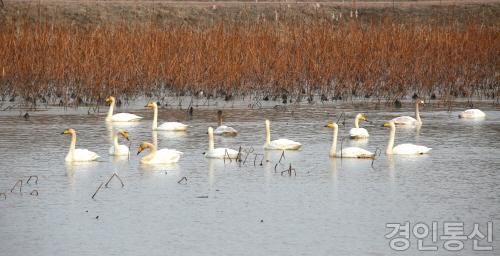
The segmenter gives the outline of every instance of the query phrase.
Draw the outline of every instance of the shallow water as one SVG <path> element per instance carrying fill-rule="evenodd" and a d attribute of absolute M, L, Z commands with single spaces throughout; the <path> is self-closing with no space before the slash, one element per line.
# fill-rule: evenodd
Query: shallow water
<path fill-rule="evenodd" d="M 347 135 L 356 111 L 366 111 L 372 124 L 362 124 L 370 131 L 370 139 L 364 143 L 345 140 L 343 145 L 357 145 L 372 151 L 386 147 L 389 130 L 379 126 L 386 120 L 401 115 L 414 115 L 410 104 L 402 109 L 384 108 L 374 109 L 373 105 L 317 105 L 297 107 L 293 110 L 227 108 L 224 113 L 226 122 L 241 132 L 234 138 L 216 137 L 216 146 L 254 148 L 244 164 L 205 159 L 203 153 L 207 146 L 206 130 L 209 125 L 215 126 L 215 108 L 197 109 L 191 120 L 180 110 L 160 110 L 159 120 L 179 120 L 192 126 L 187 133 L 157 132 L 156 137 L 160 147 L 174 148 L 185 153 L 178 164 L 167 166 L 149 166 L 140 164 L 135 153 L 140 142 L 153 140 L 155 134 L 150 131 L 152 115 L 148 110 L 137 109 L 132 112 L 146 117 L 144 121 L 131 125 L 107 126 L 102 115 L 56 111 L 33 113 L 28 121 L 11 113 L 0 114 L 0 192 L 6 192 L 6 201 L 0 194 L 0 243 L 3 255 L 163 255 L 167 253 L 177 255 L 385 255 L 394 253 L 384 235 L 389 232 L 385 223 L 423 222 L 429 225 L 438 220 L 441 229 L 444 221 L 464 221 L 466 233 L 470 233 L 473 223 L 480 223 L 482 232 L 489 220 L 494 222 L 492 251 L 480 255 L 494 255 L 499 246 L 500 204 L 500 109 L 490 105 L 485 106 L 487 119 L 473 121 L 457 119 L 458 111 L 449 112 L 436 106 L 427 106 L 422 114 L 424 124 L 421 129 L 397 129 L 396 144 L 405 142 L 425 145 L 433 148 L 430 155 L 411 157 L 395 156 L 388 159 L 384 153 L 372 165 L 370 160 L 329 159 L 332 130 L 323 127 L 326 121 L 338 118 L 340 112 L 346 112 L 346 127 L 340 126 L 340 136 Z M 264 134 L 264 118 L 272 119 L 272 138 L 286 137 L 303 143 L 303 150 L 296 152 L 287 152 L 274 171 L 282 152 L 267 152 L 260 167 Z M 76 129 L 79 134 L 77 146 L 97 152 L 101 157 L 99 163 L 68 165 L 63 161 L 71 139 L 60 132 L 69 127 Z M 111 130 L 122 127 L 128 129 L 131 137 L 132 157 L 118 159 L 108 156 Z M 438 241 L 438 255 L 472 255 L 472 243 L 469 239 L 460 253 L 450 253 L 444 250 L 442 241 Z M 113 172 L 117 173 L 126 185 L 122 188 L 116 179 L 91 198 L 101 182 L 106 182 Z M 411 246 L 403 255 L 417 255 L 416 241 L 412 235 Z M 22 193 L 9 191 L 18 179 L 23 179 Z M 297 175 L 280 175 L 291 163 Z M 39 176 L 38 184 L 25 184 L 30 174 Z M 38 190 L 39 196 L 29 195 L 33 189 Z M 177 183 L 184 176 L 188 182 Z M 255 153 L 259 154 L 254 166 Z"/>

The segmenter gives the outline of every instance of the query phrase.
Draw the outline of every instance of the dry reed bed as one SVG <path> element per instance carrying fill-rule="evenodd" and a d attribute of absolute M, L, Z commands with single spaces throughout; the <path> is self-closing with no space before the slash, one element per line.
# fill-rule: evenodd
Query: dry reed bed
<path fill-rule="evenodd" d="M 498 98 L 500 79 L 500 28 L 478 24 L 456 25 L 417 24 L 409 25 L 387 20 L 377 24 L 315 22 L 307 24 L 297 22 L 241 24 L 220 23 L 216 25 L 203 27 L 192 26 L 122 25 L 74 26 L 67 24 L 50 25 L 13 23 L 6 24 L 0 28 L 0 90 L 4 99 L 15 96 L 31 101 L 63 98 L 66 103 L 71 98 L 79 97 L 84 102 L 98 102 L 110 94 L 130 97 L 153 94 L 158 97 L 170 94 L 188 95 L 203 91 L 205 96 L 242 95 L 257 94 L 261 97 L 268 94 L 293 96 L 321 94 L 331 97 L 347 97 L 398 98 L 417 93 L 424 96 L 436 95 L 444 99 L 476 96 Z"/>

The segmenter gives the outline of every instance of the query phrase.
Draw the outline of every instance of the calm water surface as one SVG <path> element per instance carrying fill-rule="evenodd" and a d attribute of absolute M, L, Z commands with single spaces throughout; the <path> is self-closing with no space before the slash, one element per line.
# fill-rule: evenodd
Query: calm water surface
<path fill-rule="evenodd" d="M 424 124 L 421 129 L 397 129 L 396 143 L 414 143 L 434 148 L 430 155 L 414 157 L 395 156 L 388 159 L 384 153 L 372 165 L 370 160 L 331 160 L 328 155 L 332 134 L 331 130 L 323 127 L 327 120 L 337 119 L 341 111 L 347 115 L 346 126 L 340 128 L 340 136 L 347 136 L 356 111 L 365 111 L 373 123 L 364 125 L 370 132 L 370 139 L 363 143 L 345 140 L 343 145 L 357 145 L 373 151 L 379 148 L 385 151 L 389 130 L 380 126 L 383 122 L 400 115 L 414 115 L 410 103 L 402 109 L 385 108 L 376 109 L 371 105 L 315 105 L 283 111 L 271 108 L 253 109 L 225 107 L 225 122 L 241 132 L 236 138 L 216 138 L 216 146 L 253 149 L 245 164 L 204 159 L 203 153 L 207 146 L 207 127 L 216 125 L 215 118 L 216 108 L 198 108 L 190 120 L 182 110 L 160 110 L 160 121 L 182 121 L 192 126 L 186 133 L 159 132 L 155 134 L 150 131 L 152 115 L 147 109 L 119 109 L 144 116 L 145 120 L 137 124 L 108 126 L 104 121 L 105 114 L 87 115 L 86 110 L 35 112 L 27 121 L 11 112 L 0 113 L 0 192 L 6 192 L 6 201 L 0 194 L 0 242 L 2 255 L 297 255 L 394 255 L 384 235 L 390 231 L 385 225 L 391 222 L 439 222 L 441 231 L 443 221 L 464 221 L 466 233 L 470 233 L 473 223 L 479 223 L 484 230 L 488 221 L 494 221 L 494 250 L 479 255 L 496 255 L 500 249 L 500 109 L 490 105 L 485 106 L 486 119 L 477 121 L 459 120 L 456 111 L 449 112 L 436 106 L 426 106 L 422 114 Z M 185 153 L 178 164 L 167 166 L 150 166 L 140 164 L 135 153 L 140 141 L 151 141 L 155 138 L 160 147 L 174 148 Z M 303 143 L 302 151 L 284 153 L 286 158 L 275 168 L 282 152 L 263 152 L 264 132 L 264 118 L 272 119 L 272 138 L 286 137 Z M 70 141 L 70 137 L 60 134 L 65 128 L 75 128 L 79 134 L 77 146 L 97 152 L 102 157 L 98 163 L 67 165 L 64 160 Z M 108 157 L 112 129 L 125 128 L 130 131 L 132 154 L 130 159 Z M 436 242 L 439 248 L 435 255 L 472 255 L 471 240 L 465 242 L 465 249 L 457 253 L 449 253 L 444 250 L 442 241 Z M 115 171 L 125 183 L 123 189 L 116 179 L 91 198 L 102 181 L 106 182 Z M 419 255 L 413 234 L 410 248 L 401 255 Z M 9 191 L 18 179 L 23 179 L 22 193 Z M 279 174 L 291 163 L 297 176 Z M 38 184 L 25 184 L 30 174 L 39 176 Z M 34 188 L 40 193 L 37 197 L 29 194 Z M 177 183 L 184 176 L 188 182 Z M 254 167 L 255 153 L 259 155 Z"/>

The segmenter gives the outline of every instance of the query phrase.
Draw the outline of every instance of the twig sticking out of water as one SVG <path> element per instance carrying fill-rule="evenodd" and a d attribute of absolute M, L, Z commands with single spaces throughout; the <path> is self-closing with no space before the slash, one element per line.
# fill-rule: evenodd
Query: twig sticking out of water
<path fill-rule="evenodd" d="M 288 173 L 289 176 L 292 176 L 292 172 L 293 172 L 295 177 L 296 175 L 296 171 L 293 167 L 292 169 L 292 165 L 290 162 L 289 168 L 281 172 L 281 175 L 285 174 L 283 173 Z"/>
<path fill-rule="evenodd" d="M 29 175 L 28 181 L 27 179 L 26 184 L 30 184 L 29 183 L 32 178 L 37 178 L 35 180 L 35 184 L 38 184 L 38 176 L 36 175 L 31 175 L 30 177 Z"/>
<path fill-rule="evenodd" d="M 7 198 L 6 193 L 2 193 L 4 192 L 0 193 L 0 195 L 3 195 L 5 201 Z"/>
<path fill-rule="evenodd" d="M 12 188 L 11 191 L 12 193 L 19 183 L 19 191 L 21 194 L 22 190 L 22 180 L 18 180 Z"/>
<path fill-rule="evenodd" d="M 39 194 L 38 190 L 35 189 L 29 194 L 33 196 L 38 196 Z"/>
<path fill-rule="evenodd" d="M 283 150 L 278 163 L 281 163 L 281 160 L 284 159 L 285 159 L 285 150 Z"/>
<path fill-rule="evenodd" d="M 261 158 L 260 166 L 264 165 L 263 164 L 264 155 L 263 154 L 259 154 L 255 153 L 254 162 L 254 168 L 256 165 L 256 161 L 258 156 L 261 155 L 262 155 L 262 160 Z"/>
<path fill-rule="evenodd" d="M 242 152 L 242 148 L 240 145 L 239 148 L 237 156 L 236 161 L 241 163 L 242 162 L 241 157 Z"/>
<path fill-rule="evenodd" d="M 340 157 L 342 160 L 343 156 L 343 143 L 346 138 L 347 137 L 343 137 L 341 140 L 340 145 Z"/>
<path fill-rule="evenodd" d="M 345 115 L 345 114 L 346 113 L 342 112 L 338 119 L 337 118 L 337 122 L 336 123 L 340 124 L 338 123 L 343 124 L 341 125 L 345 127 L 345 118 L 346 120 Z M 340 122 L 338 122 L 342 119 L 344 121 Z"/>
<path fill-rule="evenodd" d="M 223 156 L 224 161 L 224 165 L 226 161 L 226 155 L 228 160 L 229 159 L 230 163 L 232 163 L 232 159 L 228 152 L 227 147 L 225 150 L 224 158 Z"/>
<path fill-rule="evenodd" d="M 187 177 L 183 177 L 176 183 L 180 184 L 187 184 Z M 183 182 L 184 180 L 184 183 Z"/>
<path fill-rule="evenodd" d="M 371 167 L 373 168 L 375 167 L 373 167 L 374 163 L 374 162 L 377 156 L 380 156 L 382 151 L 379 147 L 377 147 L 374 153 L 374 156 L 371 163 Z"/>
<path fill-rule="evenodd" d="M 103 182 L 102 181 L 100 185 L 92 196 L 91 198 L 94 199 L 95 196 L 103 185 L 105 183 Z"/>
<path fill-rule="evenodd" d="M 109 183 L 110 183 L 110 182 L 115 176 L 121 183 L 122 187 L 124 187 L 124 184 L 122 180 L 116 173 L 116 172 L 114 173 L 113 174 L 105 184 L 106 189 L 107 188 Z"/>

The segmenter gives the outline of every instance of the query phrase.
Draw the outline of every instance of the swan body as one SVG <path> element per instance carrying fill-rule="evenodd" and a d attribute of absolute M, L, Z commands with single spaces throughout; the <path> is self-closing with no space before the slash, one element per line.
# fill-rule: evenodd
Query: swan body
<path fill-rule="evenodd" d="M 214 148 L 213 128 L 209 126 L 208 130 L 209 142 L 209 146 L 208 150 L 205 154 L 206 159 L 207 158 L 217 158 L 224 159 L 222 158 L 230 159 L 234 159 L 238 158 L 238 156 L 239 152 L 235 150 L 228 148 Z"/>
<path fill-rule="evenodd" d="M 266 119 L 265 123 L 266 127 L 266 141 L 264 145 L 264 149 L 269 150 L 297 150 L 301 148 L 302 144 L 288 139 L 280 139 L 271 141 L 270 138 L 270 121 Z"/>
<path fill-rule="evenodd" d="M 113 146 L 110 147 L 109 152 L 110 155 L 119 156 L 128 156 L 130 152 L 129 148 L 125 145 L 122 145 L 118 144 L 118 137 L 121 136 L 126 139 L 129 140 L 128 136 L 128 132 L 120 129 L 117 133 L 113 134 Z"/>
<path fill-rule="evenodd" d="M 486 116 L 486 114 L 482 111 L 478 109 L 468 109 L 464 111 L 460 113 L 459 113 L 458 117 L 461 118 L 482 118 Z"/>
<path fill-rule="evenodd" d="M 117 122 L 134 122 L 139 121 L 143 118 L 134 114 L 127 113 L 123 113 L 113 114 L 116 101 L 114 97 L 109 95 L 106 99 L 106 103 L 110 103 L 110 107 L 107 114 L 106 121 Z"/>
<path fill-rule="evenodd" d="M 151 101 L 144 107 L 147 107 L 151 109 L 153 109 L 154 113 L 153 119 L 152 130 L 163 131 L 186 131 L 188 127 L 189 126 L 179 122 L 168 122 L 162 123 L 159 127 L 158 124 L 157 118 L 158 114 L 158 107 L 156 102 Z"/>
<path fill-rule="evenodd" d="M 336 151 L 338 132 L 338 125 L 335 123 L 331 122 L 326 125 L 326 127 L 331 128 L 333 128 L 333 140 L 332 145 L 330 149 L 330 157 L 345 158 L 366 158 L 373 159 L 375 156 L 375 154 L 367 150 L 361 148 L 355 147 L 350 147 L 344 148 L 340 151 Z"/>
<path fill-rule="evenodd" d="M 415 112 L 416 118 L 415 118 L 408 116 L 402 116 L 395 118 L 394 118 L 390 121 L 394 122 L 395 125 L 408 126 L 414 126 L 421 125 L 422 123 L 419 112 L 419 104 L 424 104 L 424 102 L 422 100 L 418 99 L 415 104 Z"/>
<path fill-rule="evenodd" d="M 366 121 L 367 119 L 365 115 L 360 113 L 356 115 L 355 122 L 355 127 L 350 129 L 350 133 L 349 131 L 350 137 L 352 139 L 365 139 L 369 137 L 369 135 L 368 131 L 364 128 L 360 128 L 359 125 L 359 121 Z"/>
<path fill-rule="evenodd" d="M 157 150 L 157 147 L 150 143 L 144 142 L 140 145 L 137 154 L 138 156 L 142 151 L 146 149 L 150 149 L 150 154 L 147 155 L 141 158 L 140 162 L 146 164 L 167 164 L 174 163 L 178 162 L 183 153 L 174 149 L 163 149 Z"/>
<path fill-rule="evenodd" d="M 395 154 L 400 155 L 419 155 L 428 153 L 432 148 L 430 148 L 423 146 L 411 144 L 407 143 L 398 145 L 394 147 L 394 144 L 396 127 L 395 123 L 392 121 L 391 121 L 384 123 L 385 128 L 386 127 L 390 127 L 390 136 L 388 145 L 386 150 L 386 154 L 389 155 Z"/>
<path fill-rule="evenodd" d="M 96 161 L 99 157 L 99 155 L 94 152 L 90 151 L 86 149 L 76 149 L 76 131 L 73 129 L 67 129 L 61 134 L 70 134 L 71 136 L 71 142 L 69 151 L 65 159 L 66 162 L 85 162 Z"/>
<path fill-rule="evenodd" d="M 220 109 L 217 114 L 218 114 L 218 127 L 214 130 L 214 134 L 216 135 L 225 136 L 235 136 L 238 134 L 237 130 L 231 127 L 224 125 L 222 125 L 222 112 Z"/>

